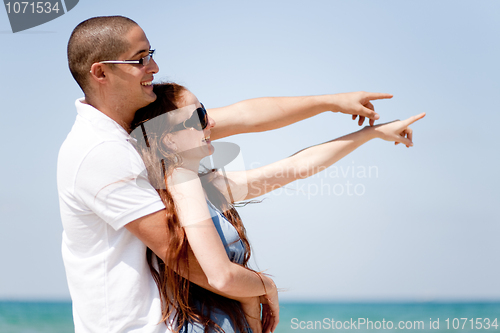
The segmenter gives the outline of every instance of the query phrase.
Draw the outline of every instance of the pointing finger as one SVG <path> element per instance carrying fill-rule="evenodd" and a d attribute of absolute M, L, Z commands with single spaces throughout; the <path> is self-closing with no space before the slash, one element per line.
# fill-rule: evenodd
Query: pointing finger
<path fill-rule="evenodd" d="M 425 112 L 418 115 L 413 116 L 409 118 L 404 121 L 403 122 L 406 127 L 410 125 L 418 120 L 423 118 L 426 114 Z"/>
<path fill-rule="evenodd" d="M 374 100 L 385 99 L 389 99 L 393 97 L 393 95 L 392 94 L 382 93 L 367 93 L 367 95 L 365 97 L 366 100 Z"/>

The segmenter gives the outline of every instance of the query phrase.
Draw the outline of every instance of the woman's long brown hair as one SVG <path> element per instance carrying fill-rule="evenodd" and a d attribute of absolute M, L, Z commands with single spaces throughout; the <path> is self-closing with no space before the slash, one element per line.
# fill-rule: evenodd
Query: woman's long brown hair
<path fill-rule="evenodd" d="M 167 112 L 179 109 L 178 105 L 187 89 L 180 85 L 173 83 L 154 84 L 154 91 L 157 96 L 156 101 L 144 108 L 137 111 L 132 124 L 132 134 L 137 140 L 137 148 L 147 168 L 148 176 L 150 182 L 158 192 L 166 208 L 166 221 L 165 230 L 167 241 L 167 249 L 163 261 L 148 248 L 147 253 L 147 261 L 160 293 L 162 310 L 162 321 L 167 322 L 173 314 L 177 324 L 176 333 L 187 323 L 200 323 L 205 329 L 205 333 L 212 331 L 223 332 L 222 328 L 209 318 L 216 308 L 227 314 L 239 332 L 247 332 L 247 327 L 244 313 L 239 302 L 213 293 L 189 281 L 189 268 L 186 279 L 176 272 L 182 272 L 186 276 L 186 267 L 189 267 L 189 255 L 190 247 L 184 230 L 179 221 L 174 201 L 165 181 L 177 165 L 180 157 L 170 150 L 163 144 L 163 140 L 169 129 L 173 124 L 169 124 Z M 250 247 L 242 221 L 234 207 L 216 187 L 212 182 L 215 177 L 214 169 L 200 178 L 209 200 L 215 207 L 219 209 L 235 228 L 244 245 L 246 252 L 242 266 L 246 267 L 250 256 Z M 194 304 L 195 300 L 200 303 L 198 309 Z"/>

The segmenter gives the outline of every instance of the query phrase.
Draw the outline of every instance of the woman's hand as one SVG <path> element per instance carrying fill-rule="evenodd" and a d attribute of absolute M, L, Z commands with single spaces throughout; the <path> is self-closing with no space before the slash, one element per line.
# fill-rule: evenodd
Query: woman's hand
<path fill-rule="evenodd" d="M 245 314 L 246 319 L 250 327 L 254 333 L 262 333 L 262 323 L 260 318 L 261 314 L 260 298 L 257 296 L 255 297 L 250 297 L 240 301 L 242 308 Z"/>
<path fill-rule="evenodd" d="M 269 279 L 272 283 L 273 288 L 271 290 L 267 289 L 267 294 L 260 297 L 260 301 L 263 305 L 262 306 L 262 327 L 263 333 L 270 333 L 274 332 L 279 322 L 279 305 L 278 292 L 276 287 L 273 281 L 268 277 L 262 274 L 262 278 Z"/>
<path fill-rule="evenodd" d="M 414 116 L 402 121 L 398 120 L 388 123 L 377 125 L 373 127 L 366 127 L 366 130 L 373 131 L 375 136 L 384 140 L 389 141 L 395 142 L 396 145 L 400 143 L 404 144 L 408 147 L 413 146 L 412 138 L 413 134 L 413 130 L 408 126 L 410 125 L 418 120 L 423 118 L 426 114 L 422 112 L 421 114 Z"/>

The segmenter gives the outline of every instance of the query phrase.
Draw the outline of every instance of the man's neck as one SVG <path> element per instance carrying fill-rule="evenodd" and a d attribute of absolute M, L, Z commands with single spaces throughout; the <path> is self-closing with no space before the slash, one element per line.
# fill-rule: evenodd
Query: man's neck
<path fill-rule="evenodd" d="M 86 95 L 83 102 L 92 106 L 113 120 L 125 129 L 130 134 L 130 126 L 133 120 L 135 112 L 129 111 L 124 107 L 114 104 L 109 103 L 105 103 L 97 99 L 97 100 Z"/>

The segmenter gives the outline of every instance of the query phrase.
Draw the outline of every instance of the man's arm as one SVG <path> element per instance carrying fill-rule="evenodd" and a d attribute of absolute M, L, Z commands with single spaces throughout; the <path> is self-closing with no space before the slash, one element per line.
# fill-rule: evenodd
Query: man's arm
<path fill-rule="evenodd" d="M 362 125 L 366 117 L 370 119 L 370 126 L 379 117 L 370 101 L 374 100 L 392 98 L 391 94 L 362 92 L 353 92 L 329 95 L 290 97 L 268 97 L 245 100 L 225 107 L 210 109 L 209 114 L 215 121 L 216 125 L 211 131 L 211 136 L 213 140 L 237 134 L 266 131 L 283 127 L 326 111 L 339 112 L 352 115 L 353 119 L 359 116 L 358 124 Z"/>
<path fill-rule="evenodd" d="M 138 238 L 157 255 L 163 260 L 167 250 L 167 237 L 165 225 L 166 223 L 166 216 L 165 209 L 157 212 L 150 214 L 128 223 L 125 227 Z M 189 280 L 197 285 L 222 296 L 237 300 L 243 299 L 249 297 L 247 291 L 242 291 L 243 296 L 238 296 L 237 293 L 225 293 L 220 290 L 213 287 L 209 281 L 198 261 L 191 250 L 188 253 L 189 268 L 186 262 L 181 262 L 180 269 L 182 271 L 176 272 L 187 279 L 189 269 Z M 275 286 L 272 280 L 263 275 L 266 290 L 272 290 Z M 257 292 L 255 296 L 264 294 Z M 263 292 L 262 285 L 260 285 Z"/>
<path fill-rule="evenodd" d="M 214 287 L 210 282 L 203 270 L 199 262 L 191 249 L 188 252 L 188 262 L 180 262 L 180 269 L 177 273 L 186 278 L 203 288 L 220 295 L 241 302 L 247 318 L 254 332 L 258 333 L 262 332 L 262 329 L 254 317 L 260 316 L 260 312 L 255 309 L 260 303 L 259 298 L 251 295 L 264 295 L 267 305 L 271 307 L 273 314 L 268 317 L 270 323 L 266 325 L 264 333 L 270 333 L 275 329 L 279 321 L 279 304 L 277 290 L 273 280 L 263 274 L 259 279 L 255 273 L 238 266 L 239 269 L 243 270 L 243 275 L 247 274 L 247 283 L 243 283 L 244 287 L 237 290 L 233 288 L 226 293 Z M 167 250 L 166 231 L 165 225 L 166 221 L 165 209 L 137 219 L 124 226 L 137 237 L 157 255 L 163 260 Z M 253 286 L 251 286 L 250 279 L 254 280 Z M 237 281 L 241 284 L 242 281 Z"/>

